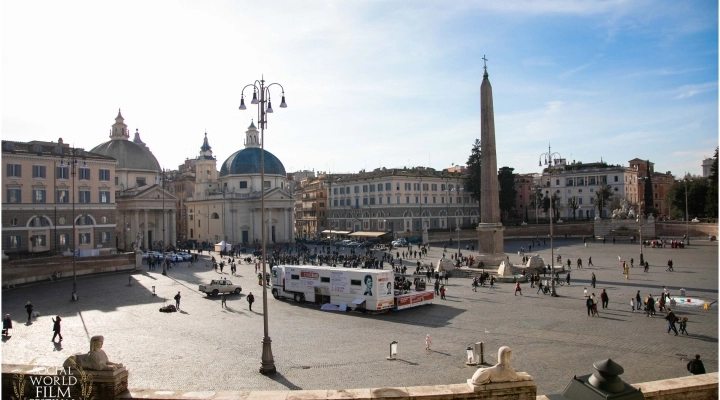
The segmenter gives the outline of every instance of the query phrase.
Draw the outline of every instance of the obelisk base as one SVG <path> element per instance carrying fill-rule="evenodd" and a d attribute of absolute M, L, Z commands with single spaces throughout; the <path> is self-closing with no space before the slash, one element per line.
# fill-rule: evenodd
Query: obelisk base
<path fill-rule="evenodd" d="M 506 261 L 508 256 L 504 253 L 503 232 L 504 228 L 501 223 L 479 223 L 476 229 L 478 232 L 478 244 L 479 254 L 475 256 L 478 264 L 482 261 L 485 268 L 490 267 L 498 267 L 502 261 Z"/>

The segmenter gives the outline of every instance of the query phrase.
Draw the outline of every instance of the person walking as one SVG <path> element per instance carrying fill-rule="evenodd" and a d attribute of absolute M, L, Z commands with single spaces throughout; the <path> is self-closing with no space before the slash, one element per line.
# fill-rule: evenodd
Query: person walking
<path fill-rule="evenodd" d="M 667 333 L 669 334 L 671 330 L 675 333 L 675 337 L 679 334 L 675 325 L 678 319 L 672 310 L 668 308 L 667 311 L 668 312 L 665 318 L 668 322 L 668 326 Z"/>
<path fill-rule="evenodd" d="M 594 288 L 596 288 L 596 277 L 594 273 L 594 271 L 591 275 L 591 286 Z"/>
<path fill-rule="evenodd" d="M 425 339 L 426 347 L 426 351 L 429 351 L 431 346 L 432 342 L 431 338 L 429 334 L 427 334 Z"/>
<path fill-rule="evenodd" d="M 654 316 L 655 314 L 655 301 L 651 294 L 645 299 L 646 311 L 646 315 L 647 317 Z"/>
<path fill-rule="evenodd" d="M 594 315 L 599 317 L 599 315 L 597 307 L 598 302 L 595 293 L 592 293 L 590 297 L 590 300 L 591 298 L 593 304 L 592 309 L 592 311 Z"/>
<path fill-rule="evenodd" d="M 544 294 L 543 289 L 543 285 L 541 281 L 538 281 L 538 289 L 536 293 L 536 294 L 539 293 L 543 292 Z"/>
<path fill-rule="evenodd" d="M 514 290 L 514 295 L 516 296 L 518 292 L 522 295 L 521 287 L 520 286 L 520 282 L 516 282 Z"/>
<path fill-rule="evenodd" d="M 681 334 L 689 335 L 686 329 L 688 318 L 686 317 L 681 317 L 679 320 L 680 335 Z"/>
<path fill-rule="evenodd" d="M 631 310 L 634 314 L 635 310 L 635 300 L 632 296 L 630 302 L 631 308 Z"/>
<path fill-rule="evenodd" d="M 252 305 L 254 301 L 254 296 L 251 291 L 250 293 L 249 291 L 248 297 L 247 295 L 246 299 L 249 305 L 249 310 L 252 311 Z"/>
<path fill-rule="evenodd" d="M 593 314 L 593 301 L 591 297 L 588 297 L 586 300 L 587 314 L 588 316 L 592 316 Z"/>
<path fill-rule="evenodd" d="M 24 306 L 26 309 L 28 315 L 27 324 L 32 324 L 31 319 L 31 318 L 33 311 L 33 306 L 30 301 L 27 301 L 26 305 Z"/>
<path fill-rule="evenodd" d="M 440 289 L 440 285 L 439 280 L 436 279 L 434 285 L 435 295 L 439 295 L 440 294 L 439 289 Z"/>
<path fill-rule="evenodd" d="M 181 295 L 179 290 L 178 292 L 174 297 L 176 305 L 175 306 L 178 311 L 180 311 L 180 305 Z"/>
<path fill-rule="evenodd" d="M 474 293 L 475 292 L 477 292 L 478 282 L 478 281 L 477 277 L 474 277 L 472 284 Z"/>
<path fill-rule="evenodd" d="M 59 335 L 59 341 L 63 340 L 61 333 L 61 318 L 58 314 L 58 316 L 56 316 L 56 319 L 52 319 L 54 325 L 53 326 L 53 331 L 54 333 L 51 341 L 55 343 L 55 337 Z"/>
<path fill-rule="evenodd" d="M 588 266 L 594 266 L 592 262 L 592 257 L 589 257 L 588 260 Z"/>
<path fill-rule="evenodd" d="M 649 265 L 648 261 L 645 261 L 644 266 L 644 272 L 649 272 Z"/>
<path fill-rule="evenodd" d="M 570 280 L 571 278 L 570 276 L 570 272 L 567 272 L 566 277 L 566 283 L 569 287 L 570 284 Z"/>
<path fill-rule="evenodd" d="M 667 265 L 668 265 L 668 269 L 667 267 L 666 271 L 673 272 L 674 272 L 673 266 L 673 262 L 672 259 L 669 259 Z"/>
<path fill-rule="evenodd" d="M 642 304 L 642 299 L 640 294 L 640 290 L 638 290 L 635 297 L 635 303 L 638 311 L 641 310 Z"/>
<path fill-rule="evenodd" d="M 694 359 L 687 363 L 687 370 L 693 375 L 705 374 L 706 373 L 703 362 L 700 359 L 700 355 L 696 354 Z"/>
<path fill-rule="evenodd" d="M 226 299 L 226 295 L 223 291 L 223 293 L 221 293 L 221 308 L 226 308 L 227 310 Z"/>
<path fill-rule="evenodd" d="M 607 294 L 605 289 L 603 289 L 600 296 L 601 297 L 602 307 L 603 309 L 607 308 L 609 300 L 608 294 Z"/>
<path fill-rule="evenodd" d="M 3 320 L 2 336 L 10 336 L 9 333 L 9 329 L 12 329 L 12 321 L 10 317 L 10 314 L 6 314 L 5 318 Z"/>
<path fill-rule="evenodd" d="M 495 279 L 494 275 L 491 275 L 490 278 L 490 284 L 489 288 L 492 289 L 494 289 L 494 285 Z"/>
<path fill-rule="evenodd" d="M 446 290 L 444 285 L 441 285 L 439 290 L 440 290 L 441 299 L 446 299 L 445 294 L 445 290 Z"/>

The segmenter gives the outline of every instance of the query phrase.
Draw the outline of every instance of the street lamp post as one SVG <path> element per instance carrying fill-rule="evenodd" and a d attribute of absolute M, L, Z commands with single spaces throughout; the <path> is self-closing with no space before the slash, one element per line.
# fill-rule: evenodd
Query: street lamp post
<path fill-rule="evenodd" d="M 550 219 L 550 236 L 551 258 L 550 256 L 551 264 L 551 297 L 559 297 L 555 289 L 554 256 L 553 229 L 553 204 L 552 181 L 553 163 L 554 165 L 553 156 L 557 159 L 561 159 L 561 155 L 558 153 L 553 153 L 548 145 L 548 152 L 540 154 L 539 166 L 543 166 L 543 158 L 544 160 L 544 165 L 546 165 L 549 173 L 550 191 L 549 205 Z"/>
<path fill-rule="evenodd" d="M 458 235 L 457 239 L 458 243 L 458 251 L 456 255 L 456 261 L 458 264 L 459 267 L 460 248 L 460 236 L 461 228 L 458 226 L 456 229 L 457 235 Z"/>
<path fill-rule="evenodd" d="M 640 265 L 643 266 L 644 264 L 643 246 L 642 235 L 642 227 L 644 223 L 644 219 L 643 210 L 644 201 L 641 201 L 638 208 L 639 208 L 638 212 L 637 221 L 639 228 L 640 250 Z"/>
<path fill-rule="evenodd" d="M 76 301 L 79 297 L 77 293 L 76 256 L 77 258 L 76 249 L 77 245 L 76 241 L 75 206 L 75 179 L 77 171 L 78 161 L 78 157 L 83 158 L 83 167 L 87 167 L 85 160 L 85 155 L 84 151 L 72 148 L 70 152 L 68 163 L 64 163 L 65 155 L 64 151 L 61 157 L 61 161 L 60 166 L 70 168 L 70 172 L 72 179 L 72 213 L 71 217 L 72 221 L 72 238 L 71 243 L 73 251 L 72 258 L 73 282 L 72 288 L 71 301 Z"/>
<path fill-rule="evenodd" d="M 161 253 L 163 257 L 162 264 L 162 275 L 167 276 L 166 264 L 167 266 L 166 259 L 167 255 L 165 253 L 165 245 L 166 247 L 165 240 L 166 240 L 165 235 L 165 215 L 164 192 L 165 172 L 164 167 L 161 172 L 161 178 L 160 176 L 161 181 L 162 195 L 162 238 Z M 209 226 L 209 220 L 208 223 Z"/>
<path fill-rule="evenodd" d="M 683 180 L 685 185 L 685 210 L 686 232 L 686 236 L 685 245 L 690 245 L 689 232 L 689 223 L 688 202 L 688 192 L 687 188 L 688 182 L 687 174 L 686 176 Z"/>
<path fill-rule="evenodd" d="M 264 172 L 265 168 L 264 159 L 264 131 L 267 126 L 267 114 L 273 113 L 270 95 L 270 87 L 277 85 L 282 89 L 282 95 L 280 108 L 286 108 L 284 89 L 281 84 L 277 83 L 265 84 L 264 76 L 261 79 L 245 86 L 241 92 L 241 102 L 239 108 L 241 111 L 246 109 L 244 101 L 244 90 L 249 87 L 253 87 L 253 95 L 251 104 L 258 105 L 258 118 L 261 134 L 261 151 L 260 155 L 261 173 L 261 242 L 263 281 L 266 275 L 266 238 L 265 215 L 265 189 Z M 269 335 L 268 323 L 267 290 L 267 285 L 263 283 L 263 310 L 264 336 L 262 342 L 262 350 L 261 365 L 259 372 L 263 374 L 274 374 L 276 370 L 272 353 L 271 345 L 272 341 Z"/>
<path fill-rule="evenodd" d="M 539 242 L 539 228 L 538 223 L 539 225 L 538 216 L 538 203 L 539 197 L 538 195 L 541 189 L 541 186 L 537 185 L 535 187 L 535 197 L 534 201 L 535 205 L 536 228 L 536 241 Z"/>

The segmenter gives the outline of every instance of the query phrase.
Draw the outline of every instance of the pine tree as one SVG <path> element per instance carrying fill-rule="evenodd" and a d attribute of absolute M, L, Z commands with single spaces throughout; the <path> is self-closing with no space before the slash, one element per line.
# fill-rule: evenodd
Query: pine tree
<path fill-rule="evenodd" d="M 478 214 L 480 215 L 481 184 L 481 144 L 479 139 L 476 139 L 474 143 L 469 157 L 467 162 L 468 172 L 469 172 L 466 179 L 465 186 L 471 197 L 477 201 L 478 207 Z"/>

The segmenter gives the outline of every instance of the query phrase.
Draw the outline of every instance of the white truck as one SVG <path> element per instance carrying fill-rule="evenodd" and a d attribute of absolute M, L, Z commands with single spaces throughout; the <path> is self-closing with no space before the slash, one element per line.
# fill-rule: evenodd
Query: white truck
<path fill-rule="evenodd" d="M 396 297 L 400 296 L 400 292 L 393 289 L 394 275 L 392 270 L 374 269 L 364 269 L 322 266 L 279 265 L 272 268 L 271 282 L 272 288 L 272 294 L 275 299 L 293 299 L 297 302 L 309 301 L 318 304 L 330 303 L 336 305 L 343 305 L 359 309 L 374 311 L 397 309 Z M 435 294 L 429 290 L 430 298 L 424 296 L 430 304 Z M 412 306 L 421 304 L 410 302 Z"/>
<path fill-rule="evenodd" d="M 242 289 L 240 285 L 234 285 L 231 281 L 224 279 L 218 280 L 212 280 L 210 284 L 199 284 L 199 291 L 204 293 L 208 296 L 215 296 L 221 293 L 231 293 L 240 294 Z"/>

